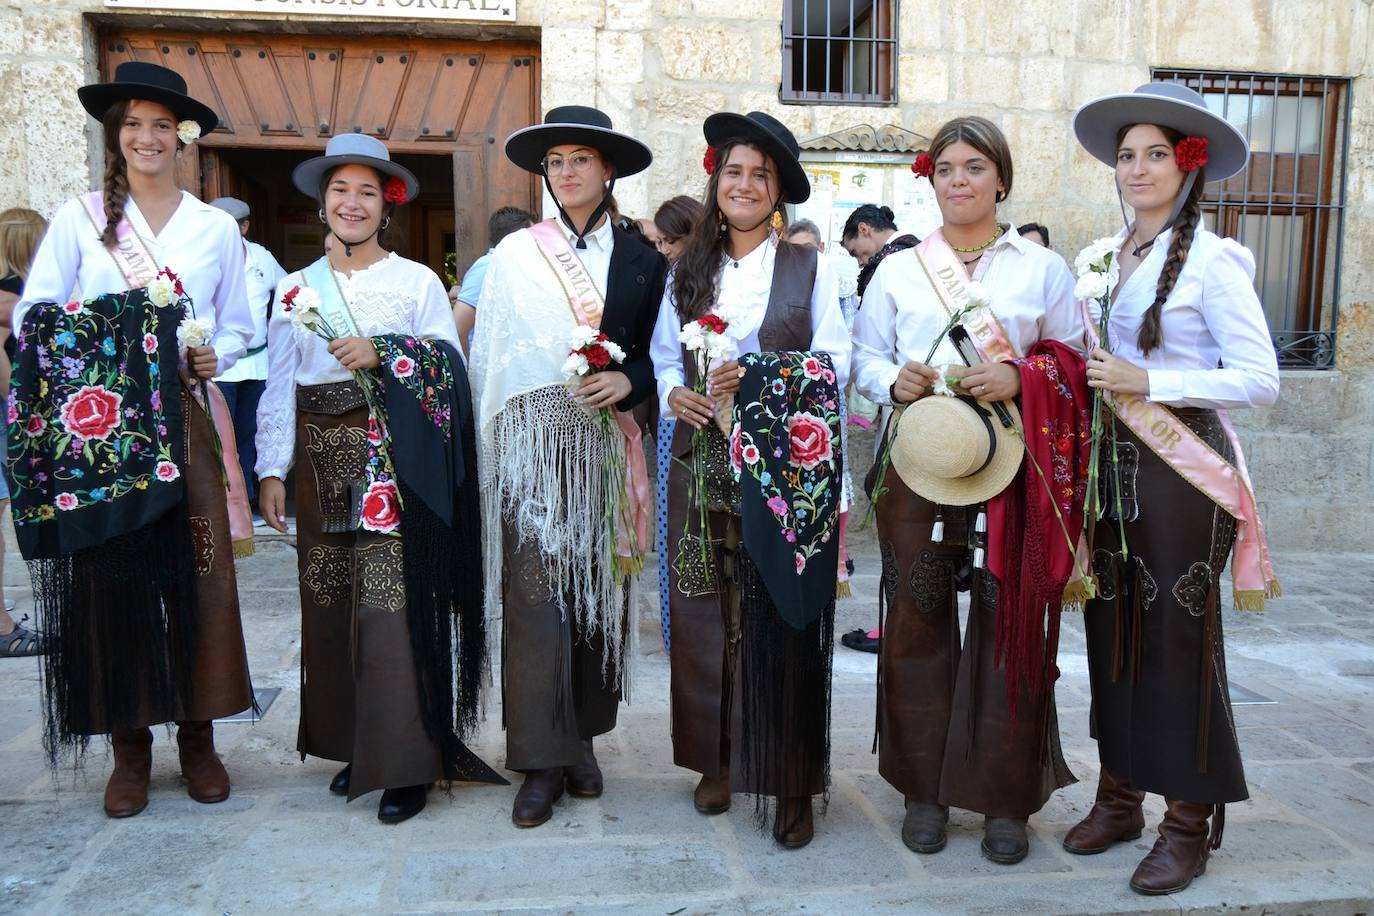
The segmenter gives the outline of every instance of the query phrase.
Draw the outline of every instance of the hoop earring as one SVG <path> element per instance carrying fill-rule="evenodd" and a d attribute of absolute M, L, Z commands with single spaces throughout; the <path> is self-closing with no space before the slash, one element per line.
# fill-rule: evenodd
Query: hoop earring
<path fill-rule="evenodd" d="M 317 212 L 318 217 L 319 221 L 323 224 L 327 224 L 327 221 L 324 209 L 321 207 Z"/>
<path fill-rule="evenodd" d="M 391 216 L 385 216 L 381 222 L 379 231 L 383 231 L 388 229 L 391 220 Z"/>

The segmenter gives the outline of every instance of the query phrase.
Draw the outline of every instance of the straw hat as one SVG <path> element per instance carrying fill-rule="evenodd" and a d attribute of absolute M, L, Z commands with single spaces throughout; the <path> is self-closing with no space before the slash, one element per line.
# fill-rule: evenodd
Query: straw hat
<path fill-rule="evenodd" d="M 1004 402 L 1014 419 L 1016 430 L 1005 428 L 988 405 L 964 395 L 952 397 L 929 395 L 904 409 L 898 423 L 890 455 L 891 465 L 905 485 L 915 493 L 940 505 L 961 506 L 982 503 L 1002 492 L 1014 479 L 1022 461 L 1023 445 L 1017 431 L 1021 429 L 1021 417 L 1013 402 Z"/>

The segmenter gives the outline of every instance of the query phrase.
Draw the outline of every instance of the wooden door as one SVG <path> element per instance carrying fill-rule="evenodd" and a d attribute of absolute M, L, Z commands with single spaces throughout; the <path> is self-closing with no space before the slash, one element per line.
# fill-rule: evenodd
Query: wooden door
<path fill-rule="evenodd" d="M 208 199 L 231 191 L 213 157 L 218 148 L 321 151 L 331 136 L 348 130 L 382 138 L 392 153 L 445 154 L 454 157 L 455 219 L 459 273 L 486 249 L 486 220 L 492 209 L 509 204 L 537 210 L 540 192 L 534 178 L 508 162 L 502 152 L 503 141 L 513 131 L 540 119 L 538 44 L 515 41 L 456 41 L 410 37 L 362 37 L 172 32 L 115 28 L 100 34 L 101 71 L 106 79 L 120 62 L 143 60 L 172 68 L 186 78 L 190 94 L 210 105 L 223 119 L 219 128 L 199 141 L 199 176 L 199 192 Z"/>

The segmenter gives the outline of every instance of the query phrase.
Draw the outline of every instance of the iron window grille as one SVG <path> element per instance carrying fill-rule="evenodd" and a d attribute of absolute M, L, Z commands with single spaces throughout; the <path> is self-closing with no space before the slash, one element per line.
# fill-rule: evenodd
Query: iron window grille
<path fill-rule="evenodd" d="M 1251 154 L 1245 169 L 1225 182 L 1209 183 L 1201 201 L 1209 224 L 1219 234 L 1233 238 L 1251 250 L 1256 260 L 1255 287 L 1263 305 L 1282 368 L 1328 368 L 1334 367 L 1349 147 L 1350 80 L 1331 77 L 1156 69 L 1155 79 L 1182 83 L 1203 94 L 1209 108 L 1239 128 L 1250 140 Z"/>
<path fill-rule="evenodd" d="M 784 0 L 781 102 L 792 103 L 892 104 L 896 102 L 897 0 Z"/>

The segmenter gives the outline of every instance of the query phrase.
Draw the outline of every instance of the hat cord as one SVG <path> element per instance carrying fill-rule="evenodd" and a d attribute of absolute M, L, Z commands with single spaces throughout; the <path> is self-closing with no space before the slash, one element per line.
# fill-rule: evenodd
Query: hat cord
<path fill-rule="evenodd" d="M 782 201 L 781 193 L 778 198 L 774 200 L 770 209 L 765 217 L 751 226 L 744 228 L 737 226 L 731 222 L 725 216 L 723 210 L 720 212 L 724 225 L 738 232 L 746 234 L 755 230 L 767 222 L 773 219 L 774 215 L 777 211 L 778 206 Z"/>
<path fill-rule="evenodd" d="M 1155 235 L 1147 242 L 1138 243 L 1132 251 L 1132 255 L 1137 258 L 1141 257 L 1141 252 L 1152 247 L 1158 237 L 1166 230 L 1172 227 L 1177 220 L 1190 194 L 1196 180 L 1198 172 L 1195 170 L 1188 172 L 1168 218 Z M 1131 223 L 1127 216 L 1119 182 L 1116 182 L 1117 195 L 1122 214 L 1126 232 L 1129 238 L 1133 230 Z"/>

